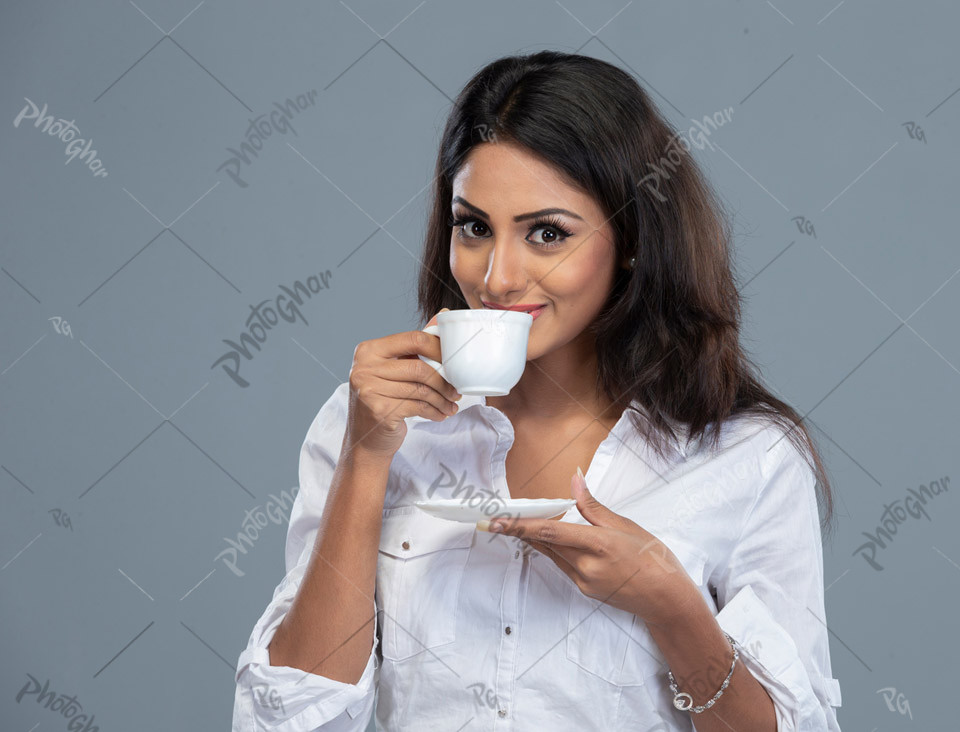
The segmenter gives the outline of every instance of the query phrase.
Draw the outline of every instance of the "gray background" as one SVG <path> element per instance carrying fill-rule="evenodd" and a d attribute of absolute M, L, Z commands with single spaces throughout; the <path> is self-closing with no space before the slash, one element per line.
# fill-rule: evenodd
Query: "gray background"
<path fill-rule="evenodd" d="M 957 718 L 942 702 L 956 698 L 956 609 L 960 595 L 957 489 L 943 492 L 926 505 L 931 520 L 907 518 L 872 569 L 857 551 L 889 503 L 957 471 L 959 254 L 955 228 L 960 107 L 956 5 L 946 2 L 586 2 L 251 2 L 140 0 L 133 2 L 4 2 L 0 14 L 2 222 L 0 261 L 0 618 L 0 717 L 4 730 L 65 730 L 65 719 L 16 694 L 32 677 L 76 698 L 102 730 L 224 730 L 230 726 L 236 659 L 283 573 L 284 523 L 270 523 L 232 571 L 216 558 L 242 530 L 245 513 L 296 487 L 298 450 L 314 414 L 347 374 L 358 341 L 415 328 L 414 289 L 437 139 L 452 98 L 475 70 L 500 55 L 550 48 L 597 56 L 633 72 L 678 130 L 730 106 L 734 114 L 696 154 L 734 216 L 738 265 L 746 301 L 744 342 L 770 385 L 809 418 L 835 484 L 839 530 L 824 546 L 832 662 L 844 696 L 839 718 L 844 730 L 945 729 Z M 242 388 L 214 363 L 244 331 L 250 307 L 328 269 L 332 282 L 300 307 L 306 322 L 278 322 L 252 360 L 241 363 Z M 237 182 L 219 168 L 244 138 L 250 119 L 313 89 L 316 101 L 293 118 L 296 133 L 272 134 Z M 65 144 L 26 121 L 12 125 L 27 98 L 79 127 L 109 174 L 98 177 L 78 159 L 65 165 Z M 882 688 L 904 695 L 888 706 Z"/>

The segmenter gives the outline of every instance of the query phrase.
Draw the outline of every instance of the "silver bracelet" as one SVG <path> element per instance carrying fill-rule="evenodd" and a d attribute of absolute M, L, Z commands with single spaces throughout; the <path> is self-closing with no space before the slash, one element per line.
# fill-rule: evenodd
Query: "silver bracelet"
<path fill-rule="evenodd" d="M 713 706 L 728 685 L 736 663 L 739 657 L 739 653 L 736 646 L 736 641 L 728 634 L 724 632 L 725 636 L 730 643 L 733 649 L 733 660 L 731 664 L 730 670 L 720 688 L 712 698 L 703 705 L 693 706 L 693 700 L 690 694 L 683 692 L 679 692 L 674 676 L 670 670 L 667 671 L 670 687 L 674 694 L 673 704 L 678 709 L 682 711 L 690 711 L 698 714 Z"/>

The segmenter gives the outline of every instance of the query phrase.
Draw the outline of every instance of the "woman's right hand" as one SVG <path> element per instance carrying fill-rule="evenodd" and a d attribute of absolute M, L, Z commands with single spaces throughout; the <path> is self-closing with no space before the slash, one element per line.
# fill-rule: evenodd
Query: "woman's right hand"
<path fill-rule="evenodd" d="M 458 411 L 456 401 L 462 397 L 436 370 L 419 358 L 418 354 L 441 362 L 440 337 L 420 330 L 413 330 L 361 342 L 356 347 L 349 378 L 350 390 L 345 448 L 391 460 L 402 444 L 406 434 L 405 417 L 417 416 L 440 421 Z M 428 324 L 436 323 L 436 314 Z"/>

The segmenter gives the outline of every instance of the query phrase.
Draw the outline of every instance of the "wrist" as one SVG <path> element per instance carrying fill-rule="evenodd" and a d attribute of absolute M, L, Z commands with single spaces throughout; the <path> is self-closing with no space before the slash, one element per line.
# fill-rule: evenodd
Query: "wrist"
<path fill-rule="evenodd" d="M 329 505 L 338 504 L 349 512 L 355 512 L 359 515 L 375 515 L 377 522 L 381 520 L 392 458 L 357 448 L 348 449 L 345 445 L 336 464 L 327 501 Z"/>
<path fill-rule="evenodd" d="M 394 454 L 384 454 L 371 451 L 359 445 L 344 445 L 338 463 L 344 469 L 356 472 L 388 472 L 393 460 Z"/>
<path fill-rule="evenodd" d="M 663 600 L 662 609 L 650 617 L 644 619 L 649 626 L 653 626 L 664 632 L 671 633 L 680 628 L 688 627 L 694 623 L 701 622 L 708 618 L 713 618 L 713 614 L 701 594 L 699 589 L 688 576 L 684 574 L 675 581 L 662 596 Z"/>

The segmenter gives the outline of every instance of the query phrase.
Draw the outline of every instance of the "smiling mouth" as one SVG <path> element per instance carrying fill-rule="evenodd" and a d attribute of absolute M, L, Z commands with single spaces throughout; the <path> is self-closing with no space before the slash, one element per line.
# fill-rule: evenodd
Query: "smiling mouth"
<path fill-rule="evenodd" d="M 482 301 L 482 306 L 484 309 L 507 310 L 518 312 L 524 312 L 531 314 L 540 310 L 541 310 L 547 306 L 545 304 L 533 305 L 519 305 L 502 307 Z"/>

